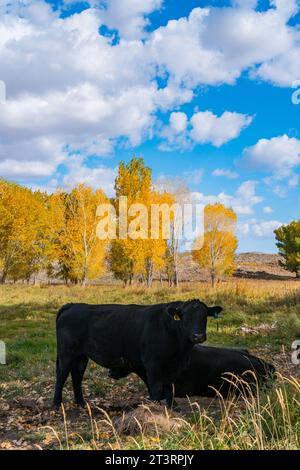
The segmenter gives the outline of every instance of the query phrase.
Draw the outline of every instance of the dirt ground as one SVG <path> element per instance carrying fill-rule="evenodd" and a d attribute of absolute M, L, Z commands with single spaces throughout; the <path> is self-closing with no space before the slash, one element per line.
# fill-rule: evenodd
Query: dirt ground
<path fill-rule="evenodd" d="M 193 397 L 189 399 L 177 399 L 181 412 L 166 410 L 163 405 L 153 404 L 148 401 L 146 391 L 138 382 L 133 374 L 120 387 L 118 382 L 102 397 L 97 396 L 89 390 L 89 384 L 85 383 L 85 393 L 89 407 L 85 409 L 78 408 L 72 404 L 72 392 L 70 384 L 66 387 L 64 396 L 65 410 L 56 411 L 51 408 L 51 399 L 53 391 L 53 381 L 50 380 L 43 384 L 43 394 L 36 392 L 37 379 L 32 383 L 22 382 L 23 395 L 13 398 L 0 398 L 0 449 L 13 449 L 34 450 L 65 448 L 75 441 L 85 443 L 93 440 L 93 435 L 97 434 L 97 448 L 107 449 L 118 445 L 118 438 L 121 434 L 123 442 L 141 431 L 155 435 L 155 426 L 159 426 L 162 431 L 172 431 L 179 426 L 182 419 L 189 419 L 200 409 L 205 411 L 213 420 L 219 416 L 222 404 L 219 399 Z M 268 348 L 261 347 L 251 352 L 275 364 L 278 372 L 286 377 L 293 376 L 300 380 L 300 366 L 292 365 L 290 352 L 283 349 L 275 354 Z M 242 410 L 237 406 L 233 413 L 238 413 Z"/>

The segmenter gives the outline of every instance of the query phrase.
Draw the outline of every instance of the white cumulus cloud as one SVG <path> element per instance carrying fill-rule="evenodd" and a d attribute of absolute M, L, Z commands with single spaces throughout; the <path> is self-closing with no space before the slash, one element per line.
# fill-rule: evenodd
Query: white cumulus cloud
<path fill-rule="evenodd" d="M 217 168 L 212 173 L 213 176 L 221 177 L 225 177 L 229 179 L 235 179 L 239 177 L 239 174 L 236 172 L 229 170 L 225 169 L 221 169 Z"/>
<path fill-rule="evenodd" d="M 222 203 L 227 207 L 231 207 L 237 214 L 242 216 L 247 215 L 253 214 L 253 210 L 255 206 L 263 201 L 263 197 L 256 194 L 256 190 L 257 182 L 250 180 L 242 183 L 238 188 L 233 195 L 225 194 L 227 193 L 222 192 L 217 195 L 205 195 L 199 192 L 193 192 L 192 197 L 195 202 L 206 205 L 207 204 Z"/>
<path fill-rule="evenodd" d="M 208 111 L 197 113 L 189 120 L 185 114 L 180 112 L 180 106 L 191 101 L 199 85 L 234 84 L 243 73 L 283 86 L 290 86 L 293 80 L 297 80 L 300 44 L 299 29 L 289 21 L 297 13 L 299 5 L 296 0 L 273 0 L 271 6 L 264 11 L 255 10 L 255 0 L 235 1 L 228 7 L 195 8 L 185 17 L 170 20 L 166 24 L 151 31 L 147 29 L 150 14 L 163 6 L 162 0 L 88 0 L 90 7 L 76 14 L 60 16 L 61 11 L 52 9 L 51 4 L 42 0 L 2 0 L 0 7 L 0 71 L 7 88 L 7 104 L 1 105 L 0 122 L 1 145 L 0 153 L 3 175 L 14 177 L 28 167 L 28 176 L 36 178 L 47 175 L 54 181 L 57 168 L 70 155 L 79 154 L 102 157 L 112 152 L 119 146 L 135 147 L 153 136 L 158 128 L 158 112 L 171 113 L 169 126 L 161 132 L 166 150 L 177 146 L 185 148 L 198 144 L 209 143 L 217 147 L 239 136 L 240 132 L 251 122 L 252 117 L 227 111 L 219 117 Z M 289 170 L 289 186 L 296 186 L 296 177 L 292 171 L 300 154 L 293 153 L 298 143 L 290 142 L 285 163 Z M 117 37 L 99 33 L 103 26 L 118 30 Z M 47 141 L 54 147 L 53 156 L 44 148 Z M 71 0 L 59 3 L 67 12 Z M 24 163 L 23 170 L 15 168 L 18 161 Z"/>
<path fill-rule="evenodd" d="M 70 189 L 75 185 L 80 183 L 84 183 L 96 189 L 100 187 L 104 190 L 106 194 L 111 198 L 114 194 L 114 183 L 117 172 L 117 168 L 110 168 L 103 165 L 91 168 L 84 164 L 82 157 L 74 156 L 70 157 L 66 163 L 68 169 L 68 173 L 63 178 L 60 186 Z"/>
<path fill-rule="evenodd" d="M 105 0 L 101 3 L 106 7 L 102 14 L 103 19 L 105 23 L 109 28 L 118 30 L 121 36 L 128 39 L 138 39 L 144 35 L 144 31 L 149 22 L 147 18 L 147 15 L 160 8 L 162 4 L 162 0 Z"/>
<path fill-rule="evenodd" d="M 249 126 L 253 118 L 242 114 L 226 111 L 219 117 L 208 111 L 204 112 L 199 112 L 193 115 L 191 121 L 192 129 L 190 135 L 195 142 L 203 144 L 210 143 L 215 146 L 219 147 L 231 140 L 239 136 L 241 131 L 248 126 Z"/>
<path fill-rule="evenodd" d="M 189 120 L 186 114 L 182 112 L 174 112 L 170 114 L 169 125 L 164 127 L 161 136 L 167 141 L 166 148 L 169 146 L 171 148 L 178 147 L 184 149 L 200 144 L 210 144 L 216 147 L 220 147 L 231 140 L 237 138 L 244 129 L 251 124 L 253 117 L 238 113 L 226 111 L 219 117 L 209 111 L 195 113 Z"/>
<path fill-rule="evenodd" d="M 172 112 L 170 116 L 170 128 L 176 133 L 184 132 L 186 130 L 188 122 L 188 119 L 186 114 L 182 112 Z"/>
<path fill-rule="evenodd" d="M 151 52 L 162 69 L 166 70 L 174 79 L 189 86 L 196 86 L 200 84 L 208 84 L 213 85 L 223 83 L 233 84 L 244 70 L 252 71 L 253 75 L 275 83 L 279 85 L 290 86 L 297 68 L 291 59 L 287 62 L 286 56 L 292 54 L 295 58 L 295 51 L 299 52 L 299 33 L 296 27 L 292 28 L 288 24 L 289 19 L 298 11 L 299 5 L 296 0 L 274 0 L 271 8 L 263 12 L 254 10 L 256 1 L 235 1 L 235 6 L 227 8 L 196 8 L 192 10 L 188 17 L 169 21 L 167 25 L 156 30 L 153 34 L 150 42 Z M 278 67 L 284 72 L 284 76 L 279 76 Z M 283 70 L 282 61 L 286 61 L 287 68 Z"/>
<path fill-rule="evenodd" d="M 276 220 L 272 220 L 268 221 L 264 220 L 251 219 L 245 222 L 238 223 L 238 232 L 245 236 L 253 236 L 259 238 L 274 238 L 274 230 L 278 228 L 283 224 Z"/>
<path fill-rule="evenodd" d="M 271 139 L 261 139 L 253 146 L 245 150 L 244 161 L 247 166 L 251 168 L 275 171 L 275 172 L 280 171 L 290 170 L 300 164 L 300 140 L 295 138 L 291 138 L 285 135 L 279 137 L 275 137 Z"/>
<path fill-rule="evenodd" d="M 263 212 L 267 214 L 270 214 L 274 212 L 273 208 L 269 206 L 265 206 L 263 209 Z"/>
<path fill-rule="evenodd" d="M 264 179 L 265 183 L 274 187 L 274 192 L 280 196 L 285 196 L 287 191 L 287 187 L 294 188 L 298 183 L 298 176 L 294 171 L 300 164 L 300 140 L 296 138 L 285 135 L 268 139 L 261 139 L 253 146 L 245 149 L 243 158 L 240 164 L 251 170 L 257 170 L 272 174 Z M 278 182 L 288 179 L 287 185 L 281 186 Z"/>

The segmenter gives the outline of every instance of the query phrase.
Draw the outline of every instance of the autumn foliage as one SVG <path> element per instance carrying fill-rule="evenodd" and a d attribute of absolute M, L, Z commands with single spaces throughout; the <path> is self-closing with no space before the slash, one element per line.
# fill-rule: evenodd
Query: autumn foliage
<path fill-rule="evenodd" d="M 157 238 L 151 238 L 151 224 L 148 223 L 144 239 L 133 239 L 129 237 L 125 240 L 119 238 L 112 242 L 109 258 L 110 267 L 117 278 L 123 280 L 125 284 L 131 284 L 134 277 L 149 287 L 152 285 L 154 269 L 159 269 L 164 267 L 166 259 L 165 257 L 167 250 L 167 240 L 163 239 L 162 226 L 158 227 L 157 234 Z M 138 233 L 140 229 L 141 218 L 145 215 L 148 216 L 151 212 L 151 204 L 173 204 L 172 196 L 166 192 L 158 192 L 153 189 L 152 182 L 152 176 L 150 168 L 145 167 L 143 160 L 139 158 L 133 158 L 129 164 L 120 163 L 115 185 L 116 196 L 114 200 L 115 207 L 118 215 L 120 198 L 126 195 L 127 199 L 128 207 L 134 204 L 143 204 L 141 209 L 129 214 L 128 225 L 135 229 Z M 143 207 L 145 214 L 141 213 Z M 132 227 L 133 223 L 136 227 Z"/>
<path fill-rule="evenodd" d="M 40 192 L 34 193 L 28 189 L 11 183 L 0 181 L 0 267 L 2 271 L 1 278 L 3 284 L 7 278 L 14 280 L 22 279 L 29 280 L 31 276 L 43 267 L 46 253 L 48 225 L 47 220 L 47 213 L 44 195 Z"/>
<path fill-rule="evenodd" d="M 233 210 L 227 208 L 221 204 L 207 205 L 204 214 L 204 224 L 205 228 L 204 235 L 204 242 L 201 250 L 193 250 L 193 259 L 203 268 L 208 270 L 211 278 L 212 285 L 214 286 L 217 279 L 221 276 L 232 274 L 235 268 L 234 257 L 238 244 L 235 234 L 235 230 L 237 219 L 236 215 Z"/>
<path fill-rule="evenodd" d="M 146 166 L 142 158 L 134 158 L 128 163 L 120 162 L 115 182 L 115 197 L 109 200 L 101 188 L 95 190 L 83 184 L 78 185 L 68 192 L 59 190 L 50 195 L 39 191 L 34 191 L 19 185 L 0 180 L 0 282 L 24 280 L 28 282 L 34 280 L 37 273 L 42 272 L 47 273 L 47 279 L 60 279 L 67 283 L 84 284 L 100 277 L 107 269 L 126 285 L 135 282 L 151 287 L 155 272 L 169 281 L 170 286 L 178 286 L 178 258 L 180 245 L 174 237 L 174 224 L 175 216 L 172 207 L 180 201 L 180 192 L 153 184 L 151 169 Z M 205 208 L 205 241 L 202 249 L 193 253 L 194 260 L 210 272 L 213 284 L 218 276 L 230 274 L 234 268 L 233 260 L 237 242 L 234 232 L 236 217 L 232 209 L 227 209 L 219 203 Z M 104 239 L 99 238 L 97 228 L 103 219 L 97 208 L 109 203 L 114 209 L 117 230 L 116 237 Z M 131 233 L 137 233 L 136 237 L 121 237 L 121 220 L 120 207 L 125 196 L 128 205 L 127 223 Z M 146 220 L 155 205 L 158 210 L 155 225 L 151 218 Z M 170 208 L 169 219 L 164 217 L 161 210 L 164 206 Z"/>
<path fill-rule="evenodd" d="M 81 282 L 84 286 L 88 279 L 94 279 L 104 272 L 104 261 L 108 245 L 97 237 L 96 230 L 99 219 L 97 215 L 97 209 L 99 205 L 108 202 L 107 198 L 101 189 L 94 191 L 90 188 L 80 184 L 73 189 L 70 193 L 57 193 L 49 198 L 51 216 L 53 220 L 53 226 L 57 228 L 51 232 L 52 241 L 51 245 L 52 249 L 52 262 L 58 261 L 59 273 L 66 281 L 70 280 L 76 283 Z"/>

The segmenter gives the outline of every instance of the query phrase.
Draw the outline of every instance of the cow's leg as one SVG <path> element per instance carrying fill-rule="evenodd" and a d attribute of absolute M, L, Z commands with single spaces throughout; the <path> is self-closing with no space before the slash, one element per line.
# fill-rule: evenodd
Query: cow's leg
<path fill-rule="evenodd" d="M 164 397 L 164 389 L 161 371 L 158 368 L 154 367 L 156 368 L 152 368 L 148 369 L 147 374 L 147 384 L 149 389 L 150 399 L 154 401 L 160 402 Z"/>
<path fill-rule="evenodd" d="M 175 391 L 174 386 L 172 383 L 166 383 L 168 384 L 164 384 L 164 394 L 166 401 L 168 407 L 171 408 L 175 408 L 173 409 L 179 408 L 179 407 L 175 400 L 175 394 L 174 396 Z"/>
<path fill-rule="evenodd" d="M 81 355 L 74 360 L 73 363 L 71 370 L 72 381 L 74 393 L 75 403 L 83 407 L 85 403 L 82 392 L 82 382 L 83 376 L 87 366 L 88 360 L 87 356 Z"/>
<path fill-rule="evenodd" d="M 72 363 L 72 359 L 68 359 L 68 360 L 57 357 L 56 366 L 56 382 L 55 393 L 53 403 L 55 407 L 60 407 L 61 403 L 62 403 L 62 392 L 64 385 L 71 370 Z"/>

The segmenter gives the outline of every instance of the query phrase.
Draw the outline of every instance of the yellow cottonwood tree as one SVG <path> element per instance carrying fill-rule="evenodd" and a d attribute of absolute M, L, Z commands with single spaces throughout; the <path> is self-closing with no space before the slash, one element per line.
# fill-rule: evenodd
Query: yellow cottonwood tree
<path fill-rule="evenodd" d="M 135 157 L 127 164 L 119 162 L 118 173 L 115 182 L 115 188 L 116 196 L 113 202 L 116 210 L 117 218 L 119 222 L 117 229 L 117 239 L 113 240 L 108 258 L 110 267 L 116 278 L 122 280 L 126 286 L 127 283 L 131 284 L 135 275 L 138 274 L 141 263 L 140 240 L 135 240 L 129 237 L 122 238 L 120 230 L 122 230 L 121 225 L 120 202 L 122 197 L 127 197 L 127 207 L 131 207 L 132 204 L 144 203 L 149 199 L 149 195 L 151 191 L 151 172 L 150 168 L 146 167 L 142 158 Z M 128 218 L 128 226 L 134 218 L 133 216 Z"/>
<path fill-rule="evenodd" d="M 51 201 L 52 207 L 52 212 L 57 219 L 53 224 L 54 229 L 52 235 L 54 242 L 53 251 L 51 257 L 58 260 L 60 267 L 62 276 L 74 282 L 80 282 L 84 287 L 88 279 L 93 279 L 100 275 L 105 269 L 105 258 L 107 246 L 107 242 L 99 239 L 96 232 L 98 222 L 97 209 L 99 205 L 109 202 L 101 189 L 95 191 L 91 188 L 83 184 L 79 184 L 69 193 L 57 193 L 53 196 Z"/>
<path fill-rule="evenodd" d="M 133 204 L 142 204 L 140 211 L 136 205 L 137 210 L 128 215 L 128 228 L 135 224 L 136 228 L 136 232 L 142 231 L 138 221 L 144 215 L 147 221 L 144 230 L 143 237 L 138 237 L 134 239 L 129 235 L 126 239 L 122 239 L 119 230 L 117 239 L 112 242 L 109 257 L 109 261 L 110 267 L 116 278 L 123 280 L 125 284 L 131 284 L 135 275 L 144 281 L 149 288 L 152 284 L 154 269 L 160 267 L 164 264 L 167 245 L 165 240 L 163 239 L 161 229 L 157 239 L 151 238 L 151 204 L 162 204 L 171 200 L 167 193 L 160 194 L 152 189 L 152 176 L 150 168 L 146 167 L 143 159 L 134 157 L 128 164 L 120 162 L 115 184 L 116 196 L 114 203 L 118 219 L 120 225 L 120 219 L 119 205 L 121 198 L 125 196 L 127 199 L 127 207 L 131 209 Z"/>
<path fill-rule="evenodd" d="M 238 243 L 237 238 L 234 233 L 236 227 L 237 217 L 235 213 L 232 209 L 228 208 L 218 203 L 213 205 L 209 205 L 205 207 L 204 218 L 204 244 L 200 250 L 193 250 L 192 255 L 194 260 L 203 268 L 207 269 L 210 274 L 212 286 L 214 286 L 216 280 L 219 276 L 230 275 L 235 270 L 234 258 Z"/>
<path fill-rule="evenodd" d="M 169 209 L 170 218 L 164 218 L 160 211 L 158 214 L 157 221 L 152 219 L 153 212 L 151 210 L 152 205 L 156 205 L 158 209 L 164 207 L 171 208 L 174 202 L 173 197 L 165 191 L 162 193 L 152 190 L 149 194 L 145 204 L 149 215 L 148 234 L 147 232 L 148 238 L 143 240 L 137 240 L 138 255 L 137 262 L 137 270 L 144 281 L 147 287 L 152 287 L 154 270 L 162 270 L 162 268 L 166 266 L 167 240 L 169 239 L 164 237 L 164 232 L 166 228 L 171 234 L 171 225 L 173 214 Z"/>
<path fill-rule="evenodd" d="M 19 279 L 26 279 L 28 282 L 33 274 L 43 267 L 45 260 L 46 229 L 47 221 L 45 206 L 45 201 L 46 195 L 39 192 L 33 193 L 30 189 L 22 187 L 16 184 L 0 181 L 0 243 L 1 277 L 0 282 L 4 283 L 7 278 L 11 278 L 15 281 Z"/>

